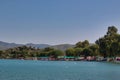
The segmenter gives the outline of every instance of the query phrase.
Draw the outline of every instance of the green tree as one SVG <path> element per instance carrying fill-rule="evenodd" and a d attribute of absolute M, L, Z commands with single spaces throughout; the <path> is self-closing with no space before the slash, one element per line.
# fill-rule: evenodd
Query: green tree
<path fill-rule="evenodd" d="M 77 43 L 76 44 L 75 48 L 84 48 L 89 46 L 89 42 L 90 41 L 86 40 L 82 42 L 81 41 Z"/>
<path fill-rule="evenodd" d="M 64 56 L 64 53 L 60 50 L 54 50 L 50 52 L 49 53 L 50 58 L 51 57 L 58 58 L 58 56 Z"/>
<path fill-rule="evenodd" d="M 92 54 L 90 55 L 95 56 L 99 55 L 99 46 L 96 44 L 94 44 L 89 47 L 91 49 L 92 53 Z"/>
<path fill-rule="evenodd" d="M 105 36 L 97 40 L 96 43 L 97 44 L 99 45 L 99 49 L 102 56 L 107 57 L 111 57 L 116 55 L 118 51 L 119 50 L 116 51 L 117 48 L 118 50 L 118 45 L 116 44 L 119 44 L 119 38 L 120 40 L 119 35 L 117 32 L 118 31 L 116 27 L 115 26 L 111 26 L 107 28 L 109 29 L 108 30 Z M 116 47 L 116 48 L 115 49 L 115 47 Z"/>
<path fill-rule="evenodd" d="M 78 57 L 83 55 L 83 48 L 75 48 L 75 56 L 77 56 Z"/>
<path fill-rule="evenodd" d="M 75 56 L 75 49 L 74 48 L 70 48 L 66 50 L 66 56 Z"/>
<path fill-rule="evenodd" d="M 115 33 L 116 35 L 118 30 L 115 26 L 112 26 L 108 27 L 107 37 L 108 36 L 113 36 Z"/>
<path fill-rule="evenodd" d="M 87 56 L 92 56 L 92 50 L 89 48 L 84 48 L 83 53 L 86 59 Z"/>
<path fill-rule="evenodd" d="M 0 52 L 0 58 L 4 58 L 4 53 L 1 49 Z"/>
<path fill-rule="evenodd" d="M 43 49 L 45 50 L 43 51 L 48 52 L 54 50 L 54 48 L 48 47 Z"/>

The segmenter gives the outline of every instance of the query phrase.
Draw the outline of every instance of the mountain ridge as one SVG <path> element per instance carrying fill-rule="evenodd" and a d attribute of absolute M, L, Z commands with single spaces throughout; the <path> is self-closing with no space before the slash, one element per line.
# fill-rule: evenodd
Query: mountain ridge
<path fill-rule="evenodd" d="M 23 46 L 27 46 L 27 47 L 31 46 L 31 47 L 43 49 L 43 48 L 50 47 L 64 51 L 68 48 L 74 47 L 74 45 L 72 44 L 60 44 L 56 45 L 42 44 L 37 44 L 31 43 L 23 44 L 11 43 L 0 41 L 0 50 L 5 50 L 11 48 Z"/>

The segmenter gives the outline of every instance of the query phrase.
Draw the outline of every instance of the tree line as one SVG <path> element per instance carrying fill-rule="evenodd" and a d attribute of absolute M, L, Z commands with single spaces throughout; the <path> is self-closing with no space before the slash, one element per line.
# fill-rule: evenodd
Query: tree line
<path fill-rule="evenodd" d="M 24 46 L 12 48 L 5 50 L 1 50 L 0 53 L 0 58 L 10 59 L 8 58 L 16 59 L 20 58 L 37 57 L 49 57 L 58 58 L 58 56 L 66 56 L 70 57 L 71 56 L 75 57 L 79 57 L 81 56 L 86 58 L 88 56 L 102 56 L 106 58 L 107 57 L 113 57 L 120 56 L 120 34 L 118 33 L 118 29 L 114 26 L 110 26 L 107 31 L 105 35 L 97 40 L 96 40 L 94 44 L 90 44 L 88 40 L 80 41 L 75 44 L 75 47 L 67 49 L 68 50 L 64 51 L 59 50 L 49 47 L 42 49 L 37 48 L 37 49 L 33 47 L 28 47 Z"/>

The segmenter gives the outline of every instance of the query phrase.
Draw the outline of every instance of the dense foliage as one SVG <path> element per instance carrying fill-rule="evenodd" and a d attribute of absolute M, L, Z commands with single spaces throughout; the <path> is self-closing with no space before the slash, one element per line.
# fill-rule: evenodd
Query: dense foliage
<path fill-rule="evenodd" d="M 107 57 L 112 57 L 119 56 L 120 54 L 120 34 L 118 34 L 118 31 L 116 27 L 115 26 L 112 26 L 108 27 L 108 30 L 105 36 L 97 40 L 96 43 L 99 47 L 100 52 L 102 56 Z"/>
<path fill-rule="evenodd" d="M 51 56 L 57 58 L 59 56 L 64 55 L 64 53 L 62 51 L 54 49 L 49 47 L 42 49 L 38 49 L 30 47 L 22 46 L 21 47 L 11 48 L 7 50 L 1 51 L 0 52 L 0 58 L 11 58 L 18 59 L 19 57 L 19 59 L 23 58 L 36 57 L 46 57 Z"/>

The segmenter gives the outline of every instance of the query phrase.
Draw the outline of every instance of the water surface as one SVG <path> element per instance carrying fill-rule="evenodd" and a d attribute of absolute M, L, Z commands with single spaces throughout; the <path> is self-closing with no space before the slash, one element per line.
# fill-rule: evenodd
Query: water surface
<path fill-rule="evenodd" d="M 21 60 L 0 60 L 0 80 L 119 80 L 120 78 L 120 64 L 107 63 L 99 62 L 84 62 L 66 61 L 39 61 Z"/>

